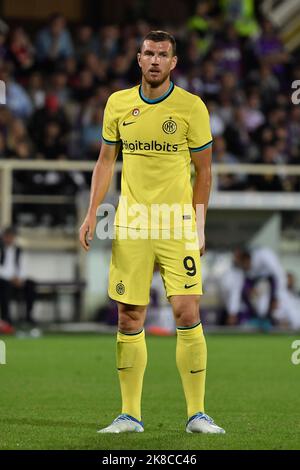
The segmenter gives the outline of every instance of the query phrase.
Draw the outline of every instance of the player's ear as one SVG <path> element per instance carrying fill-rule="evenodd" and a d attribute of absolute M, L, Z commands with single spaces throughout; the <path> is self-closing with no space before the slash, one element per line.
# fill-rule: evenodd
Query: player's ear
<path fill-rule="evenodd" d="M 176 67 L 178 59 L 178 58 L 177 56 L 173 56 L 172 58 L 171 69 L 172 70 Z"/>
<path fill-rule="evenodd" d="M 141 55 L 141 54 L 139 51 L 137 54 L 137 61 L 139 66 L 141 67 L 140 61 Z"/>

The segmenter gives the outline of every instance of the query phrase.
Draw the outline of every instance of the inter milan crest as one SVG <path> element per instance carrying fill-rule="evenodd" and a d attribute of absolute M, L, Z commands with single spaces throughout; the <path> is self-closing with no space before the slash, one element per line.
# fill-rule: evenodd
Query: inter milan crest
<path fill-rule="evenodd" d="M 116 286 L 116 291 L 119 295 L 123 295 L 125 292 L 125 287 L 123 283 L 121 282 L 123 281 L 119 282 Z"/>
<path fill-rule="evenodd" d="M 177 129 L 177 125 L 175 121 L 174 122 L 170 116 L 170 119 L 165 121 L 162 126 L 163 131 L 167 134 L 171 134 L 175 133 Z"/>

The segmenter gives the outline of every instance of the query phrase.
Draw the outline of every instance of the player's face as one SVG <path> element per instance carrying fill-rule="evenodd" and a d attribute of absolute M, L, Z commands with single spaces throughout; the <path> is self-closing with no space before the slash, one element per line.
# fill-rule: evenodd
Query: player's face
<path fill-rule="evenodd" d="M 155 42 L 151 40 L 145 40 L 140 53 L 138 53 L 138 62 L 145 80 L 152 86 L 156 87 L 161 85 L 169 76 L 171 71 L 175 68 L 177 61 L 177 57 L 172 55 L 172 45 L 169 41 Z"/>

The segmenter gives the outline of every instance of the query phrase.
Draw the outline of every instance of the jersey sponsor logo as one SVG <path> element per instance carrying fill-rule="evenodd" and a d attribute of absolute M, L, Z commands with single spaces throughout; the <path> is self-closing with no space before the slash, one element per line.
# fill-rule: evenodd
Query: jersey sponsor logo
<path fill-rule="evenodd" d="M 123 126 L 127 126 L 128 125 L 136 123 L 132 121 L 133 122 L 125 122 L 124 120 L 123 125 Z"/>
<path fill-rule="evenodd" d="M 177 129 L 177 125 L 175 121 L 170 118 L 170 119 L 165 121 L 162 126 L 163 131 L 167 134 L 173 134 L 175 133 Z"/>
<path fill-rule="evenodd" d="M 133 108 L 132 115 L 134 116 L 138 116 L 140 112 L 141 111 L 137 108 L 135 108 L 134 110 Z"/>
<path fill-rule="evenodd" d="M 123 140 L 123 148 L 126 150 L 130 150 L 128 151 L 133 152 L 141 150 L 145 150 L 161 152 L 161 151 L 166 152 L 176 152 L 178 149 L 178 144 L 172 144 L 165 142 L 161 143 L 156 141 L 157 140 L 153 140 L 150 142 L 143 142 L 136 140 L 134 142 L 130 142 L 126 140 Z"/>
<path fill-rule="evenodd" d="M 125 287 L 123 283 L 121 282 L 123 281 L 119 282 L 116 286 L 116 291 L 119 295 L 123 295 L 125 292 Z"/>

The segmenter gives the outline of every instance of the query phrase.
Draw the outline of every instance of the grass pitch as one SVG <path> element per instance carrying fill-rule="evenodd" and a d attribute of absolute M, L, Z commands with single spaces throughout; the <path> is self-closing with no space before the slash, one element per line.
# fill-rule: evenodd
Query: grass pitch
<path fill-rule="evenodd" d="M 291 363 L 291 343 L 297 337 L 285 336 L 219 336 L 206 336 L 209 350 L 206 397 L 206 412 L 214 418 L 216 422 L 226 429 L 226 435 L 193 435 L 185 433 L 185 405 L 181 384 L 175 363 L 175 338 L 147 337 L 148 365 L 145 376 L 143 399 L 143 419 L 145 423 L 145 432 L 140 434 L 98 435 L 96 430 L 109 424 L 120 411 L 120 395 L 115 364 L 115 338 L 111 336 L 79 335 L 63 336 L 59 335 L 32 339 L 2 338 L 6 343 L 7 365 L 0 365 L 0 449 L 152 449 L 156 450 L 223 449 L 300 449 L 300 367 Z"/>

